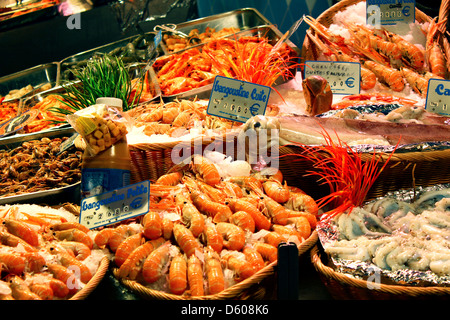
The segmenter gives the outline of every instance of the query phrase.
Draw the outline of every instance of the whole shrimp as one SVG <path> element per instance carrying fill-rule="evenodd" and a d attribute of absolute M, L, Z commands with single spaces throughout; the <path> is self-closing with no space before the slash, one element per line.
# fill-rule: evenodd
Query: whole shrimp
<path fill-rule="evenodd" d="M 270 217 L 271 217 L 272 223 L 277 224 L 285 225 L 287 222 L 288 214 L 284 206 L 267 196 L 263 196 L 263 203 L 266 210 Z"/>
<path fill-rule="evenodd" d="M 218 184 L 221 180 L 220 174 L 214 164 L 208 159 L 198 154 L 194 154 L 191 164 L 192 169 L 203 181 L 209 185 L 214 186 Z"/>
<path fill-rule="evenodd" d="M 264 182 L 263 183 L 263 188 L 266 194 L 271 198 L 279 203 L 284 203 L 288 201 L 290 196 L 290 192 L 288 188 L 286 182 L 284 185 L 281 183 L 277 181 L 266 181 Z"/>
<path fill-rule="evenodd" d="M 151 252 L 145 260 L 142 267 L 142 274 L 143 278 L 146 283 L 151 283 L 155 282 L 162 277 L 162 273 L 164 268 L 170 259 L 169 251 L 170 247 L 170 242 L 165 242 L 165 243 Z"/>
<path fill-rule="evenodd" d="M 39 245 L 39 238 L 37 232 L 32 228 L 24 222 L 18 220 L 12 219 L 3 219 L 2 223 L 6 228 L 8 232 L 20 238 L 25 241 L 30 245 L 36 247 Z"/>
<path fill-rule="evenodd" d="M 252 203 L 241 198 L 237 199 L 229 199 L 228 204 L 233 212 L 244 211 L 251 215 L 255 223 L 255 229 L 259 230 L 263 229 L 268 230 L 270 229 L 271 223 L 269 219 Z"/>
<path fill-rule="evenodd" d="M 132 251 L 130 255 L 126 259 L 123 264 L 119 267 L 118 274 L 119 278 L 127 278 L 133 280 L 137 277 L 142 268 L 142 264 L 151 252 L 163 244 L 166 241 L 162 238 L 151 240 L 147 241 Z"/>
<path fill-rule="evenodd" d="M 229 252 L 222 256 L 222 264 L 227 268 L 235 272 L 234 276 L 236 281 L 239 282 L 248 278 L 252 276 L 256 271 L 256 270 L 250 262 L 245 259 L 245 255 L 241 256 L 233 252 Z"/>
<path fill-rule="evenodd" d="M 442 35 L 439 29 L 442 24 L 446 23 L 446 19 L 436 24 L 436 18 L 430 22 L 429 28 L 427 33 L 426 44 L 426 49 L 425 53 L 426 59 L 432 73 L 438 77 L 445 78 L 447 71 L 445 57 L 442 49 L 439 44 L 439 37 Z"/>
<path fill-rule="evenodd" d="M 204 217 L 193 203 L 187 198 L 179 194 L 177 197 L 177 202 L 183 202 L 180 204 L 181 208 L 181 214 L 183 223 L 190 229 L 195 238 L 197 237 L 204 231 L 205 225 Z"/>
<path fill-rule="evenodd" d="M 219 293 L 225 289 L 225 281 L 222 267 L 219 255 L 212 249 L 208 247 L 204 248 L 205 265 L 205 269 L 208 286 L 208 294 L 215 294 Z"/>
<path fill-rule="evenodd" d="M 403 76 L 408 83 L 413 89 L 413 90 L 419 94 L 423 97 L 426 97 L 428 88 L 428 80 L 424 77 L 416 72 L 408 68 L 404 67 L 401 70 Z"/>
<path fill-rule="evenodd" d="M 386 31 L 384 32 L 386 35 L 388 40 L 396 44 L 399 48 L 402 54 L 402 60 L 406 62 L 411 68 L 418 71 L 422 71 L 424 67 L 425 59 L 425 55 L 423 51 L 413 44 L 407 41 L 400 36 L 396 34 L 391 32 Z"/>
<path fill-rule="evenodd" d="M 170 264 L 169 273 L 169 288 L 172 293 L 180 295 L 186 290 L 187 286 L 187 263 L 185 257 L 181 254 L 177 254 L 172 260 Z"/>
<path fill-rule="evenodd" d="M 255 230 L 255 222 L 251 215 L 248 212 L 244 211 L 237 211 L 231 216 L 229 221 L 234 224 L 240 227 L 244 230 L 247 230 L 253 233 Z"/>
<path fill-rule="evenodd" d="M 191 296 L 204 296 L 204 286 L 203 271 L 203 267 L 201 262 L 195 255 L 191 255 L 188 260 L 188 267 L 187 272 L 188 280 L 190 291 Z"/>
<path fill-rule="evenodd" d="M 152 210 L 149 210 L 149 212 L 145 214 L 142 220 L 143 229 L 143 233 L 145 237 L 151 240 L 157 239 L 158 238 L 162 236 L 163 228 L 163 224 L 161 215 L 157 212 Z"/>
<path fill-rule="evenodd" d="M 385 83 L 393 90 L 399 92 L 404 89 L 404 85 L 403 78 L 400 71 L 394 69 L 383 65 L 373 61 L 367 60 L 363 64 L 367 69 L 371 70 L 375 74 L 378 79 Z"/>
<path fill-rule="evenodd" d="M 174 227 L 173 231 L 175 239 L 177 243 L 183 252 L 189 257 L 193 254 L 194 254 L 196 249 L 200 249 L 201 246 L 198 240 L 193 236 L 192 232 L 183 225 L 178 223 L 174 225 Z"/>
<path fill-rule="evenodd" d="M 222 234 L 224 247 L 230 250 L 240 250 L 244 247 L 245 243 L 245 233 L 243 229 L 233 224 L 225 222 L 220 222 L 216 224 L 217 231 Z"/>
<path fill-rule="evenodd" d="M 211 223 L 210 223 L 206 225 L 203 233 L 200 237 L 205 245 L 212 248 L 214 250 L 219 253 L 222 251 L 223 247 L 223 238 L 222 234 L 218 231 L 215 224 Z"/>
<path fill-rule="evenodd" d="M 141 245 L 142 245 L 145 240 L 142 233 L 137 233 L 135 234 L 130 236 L 123 241 L 118 247 L 115 253 L 115 257 L 114 260 L 115 264 L 119 267 L 123 264 L 131 253 L 132 252 Z"/>

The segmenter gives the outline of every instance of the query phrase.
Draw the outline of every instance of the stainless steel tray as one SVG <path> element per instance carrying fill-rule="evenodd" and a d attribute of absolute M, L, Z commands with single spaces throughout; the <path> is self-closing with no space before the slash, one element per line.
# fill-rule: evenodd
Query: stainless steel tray
<path fill-rule="evenodd" d="M 103 54 L 108 53 L 114 56 L 120 57 L 125 64 L 130 64 L 146 62 L 145 58 L 143 55 L 145 50 L 151 45 L 156 34 L 155 32 L 149 32 L 142 35 L 133 36 L 107 44 L 67 57 L 60 61 L 60 74 L 61 80 L 71 80 L 71 75 L 70 68 L 75 68 L 84 66 L 88 60 L 92 58 L 97 54 Z M 136 55 L 130 54 L 130 50 L 133 50 L 133 47 L 126 47 L 133 45 L 137 53 Z M 162 49 L 158 47 L 157 52 L 158 56 L 163 54 Z"/>
<path fill-rule="evenodd" d="M 21 97 L 31 95 L 37 91 L 42 85 L 50 83 L 52 87 L 58 85 L 59 79 L 59 62 L 54 62 L 40 65 L 2 77 L 0 79 L 0 95 L 4 96 L 10 92 L 11 90 L 20 89 L 28 85 L 32 85 L 35 89 L 30 93 Z"/>
<path fill-rule="evenodd" d="M 0 197 L 0 205 L 8 204 L 25 203 L 45 204 L 52 205 L 66 202 L 75 203 L 80 203 L 81 200 L 80 195 L 80 186 L 81 182 L 77 182 L 75 183 L 64 187 L 34 192 L 19 195 Z M 9 149 L 13 149 L 19 146 L 24 142 L 39 139 L 46 137 L 51 138 L 63 137 L 65 136 L 69 137 L 76 133 L 72 127 L 68 127 L 64 128 L 56 129 L 50 131 L 19 136 L 19 135 L 6 138 L 0 139 L 0 150 Z"/>
<path fill-rule="evenodd" d="M 239 38 L 245 36 L 252 36 L 267 37 L 270 44 L 274 45 L 283 35 L 275 26 L 271 25 L 264 25 L 242 31 L 230 36 L 225 38 L 232 38 L 236 37 Z M 209 99 L 212 88 L 212 83 L 204 86 L 180 93 L 173 95 L 165 95 L 162 91 L 161 94 L 162 98 L 169 101 L 175 99 L 184 98 L 182 99 L 187 99 L 196 97 L 200 99 Z M 289 40 L 285 41 L 295 52 L 297 56 L 300 56 L 301 51 L 294 43 Z M 181 54 L 185 51 L 193 48 L 197 48 L 201 49 L 205 44 L 198 44 L 198 45 L 191 47 L 185 49 L 171 54 Z M 286 79 L 278 78 L 274 85 L 279 85 L 286 82 L 291 79 Z M 294 78 L 298 68 L 292 68 L 292 74 Z M 154 73 L 157 78 L 157 70 L 154 69 Z M 164 60 L 164 56 L 160 58 Z"/>
<path fill-rule="evenodd" d="M 192 20 L 182 23 L 176 24 L 176 30 L 188 34 L 191 30 L 198 29 L 199 33 L 205 32 L 208 27 L 213 28 L 217 31 L 230 27 L 239 28 L 241 31 L 264 25 L 269 25 L 273 24 L 257 10 L 253 8 L 243 8 L 235 10 Z M 162 40 L 161 45 L 165 54 L 173 53 L 167 47 Z M 168 32 L 162 32 L 163 34 Z"/>

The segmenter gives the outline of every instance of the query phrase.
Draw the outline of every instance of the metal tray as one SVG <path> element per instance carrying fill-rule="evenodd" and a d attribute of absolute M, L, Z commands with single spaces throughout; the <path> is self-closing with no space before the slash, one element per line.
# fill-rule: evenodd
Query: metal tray
<path fill-rule="evenodd" d="M 137 41 L 138 37 L 142 36 L 146 39 L 141 41 L 136 47 L 140 50 L 146 50 L 151 45 L 156 34 L 155 32 L 148 32 L 142 35 L 133 36 L 107 44 L 67 57 L 60 61 L 60 74 L 61 80 L 70 80 L 70 68 L 84 66 L 87 60 L 91 59 L 97 54 L 101 54 L 110 53 L 111 55 L 121 57 L 125 65 L 129 64 L 146 62 L 146 60 L 137 56 L 132 58 L 123 54 L 128 44 L 133 43 L 133 39 Z M 161 48 L 157 47 L 157 56 L 164 54 Z"/>
<path fill-rule="evenodd" d="M 50 83 L 52 86 L 57 86 L 59 81 L 59 62 L 54 62 L 40 65 L 2 77 L 0 79 L 0 95 L 3 96 L 7 95 L 11 90 L 20 89 L 27 86 L 27 85 L 31 85 L 36 89 L 31 92 L 21 97 L 31 95 L 37 91 L 42 85 Z"/>
<path fill-rule="evenodd" d="M 230 27 L 239 28 L 241 31 L 264 25 L 269 25 L 273 24 L 257 10 L 253 8 L 243 8 L 235 10 L 189 21 L 182 23 L 176 25 L 176 30 L 187 34 L 194 29 L 198 29 L 200 34 L 201 33 L 205 32 L 208 27 L 213 28 L 217 31 Z M 165 54 L 173 53 L 178 51 L 171 52 L 162 40 L 161 45 Z M 163 34 L 169 32 L 162 32 Z"/>
<path fill-rule="evenodd" d="M 53 205 L 65 202 L 76 203 L 80 203 L 81 199 L 80 186 L 81 182 L 78 182 L 71 185 L 59 188 L 41 191 L 33 192 L 26 194 L 17 195 L 4 197 L 0 197 L 0 205 L 22 203 L 28 203 Z M 61 128 L 61 129 L 38 133 L 29 134 L 25 136 L 20 136 L 18 135 L 6 138 L 0 139 L 0 150 L 8 149 L 12 149 L 19 146 L 24 142 L 39 139 L 46 137 L 51 138 L 63 137 L 65 136 L 69 137 L 76 133 L 72 127 Z"/>
<path fill-rule="evenodd" d="M 21 15 L 5 19 L 0 21 L 0 31 L 4 31 L 10 29 L 20 27 L 20 26 L 55 17 L 58 13 L 58 7 L 55 3 L 55 5 L 48 7 L 42 8 L 38 10 L 22 14 Z"/>
<path fill-rule="evenodd" d="M 245 36 L 252 36 L 267 37 L 273 46 L 283 35 L 275 26 L 271 25 L 266 25 L 264 26 L 260 26 L 253 28 L 248 29 L 226 37 L 227 38 L 232 38 L 236 37 L 239 38 Z M 187 99 L 196 97 L 200 99 L 209 99 L 212 88 L 212 84 L 209 84 L 202 87 L 193 89 L 188 91 L 173 95 L 165 95 L 161 91 L 161 97 L 168 101 L 175 99 L 181 99 L 179 98 Z M 289 40 L 285 41 L 295 52 L 297 56 L 300 56 L 301 51 L 294 43 Z M 194 48 L 198 48 L 200 49 L 206 44 L 198 44 L 198 45 L 191 47 L 185 49 L 171 54 L 180 54 L 187 50 Z M 275 85 L 279 85 L 286 82 L 291 79 L 284 79 L 280 78 L 276 80 Z M 293 77 L 295 77 L 298 68 L 293 68 L 292 71 Z M 157 76 L 157 70 L 153 69 L 155 76 Z"/>

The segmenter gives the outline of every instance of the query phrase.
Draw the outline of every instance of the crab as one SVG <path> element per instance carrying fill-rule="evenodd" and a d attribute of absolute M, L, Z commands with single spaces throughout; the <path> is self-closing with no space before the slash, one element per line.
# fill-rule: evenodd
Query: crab
<path fill-rule="evenodd" d="M 306 113 L 311 116 L 314 116 L 325 112 L 331 110 L 332 103 L 333 99 L 331 88 L 326 79 L 322 77 L 317 75 L 313 75 L 308 77 L 302 81 L 302 85 L 304 94 L 304 97 L 306 101 Z"/>

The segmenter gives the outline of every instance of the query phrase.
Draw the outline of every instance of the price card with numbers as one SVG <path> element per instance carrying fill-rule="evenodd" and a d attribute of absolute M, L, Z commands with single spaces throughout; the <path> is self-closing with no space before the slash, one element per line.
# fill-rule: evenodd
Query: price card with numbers
<path fill-rule="evenodd" d="M 450 80 L 430 79 L 428 83 L 427 95 L 425 107 L 426 110 L 435 113 L 447 116 L 450 116 Z"/>
<path fill-rule="evenodd" d="M 373 26 L 378 28 L 382 25 L 395 25 L 399 23 L 407 23 L 407 24 L 415 22 L 415 0 L 366 0 L 366 23 Z"/>
<path fill-rule="evenodd" d="M 216 76 L 211 93 L 207 109 L 207 114 L 220 117 L 231 120 L 245 123 L 249 119 L 257 115 L 264 115 L 272 88 L 265 86 L 221 76 Z"/>
<path fill-rule="evenodd" d="M 359 63 L 349 62 L 319 61 L 306 61 L 305 73 L 305 80 L 308 76 L 317 75 L 321 76 L 327 80 L 334 95 L 335 94 L 360 94 L 360 69 L 361 67 Z"/>
<path fill-rule="evenodd" d="M 82 200 L 79 221 L 82 224 L 91 229 L 115 223 L 147 213 L 149 208 L 150 181 L 147 180 L 108 192 L 93 196 Z"/>

